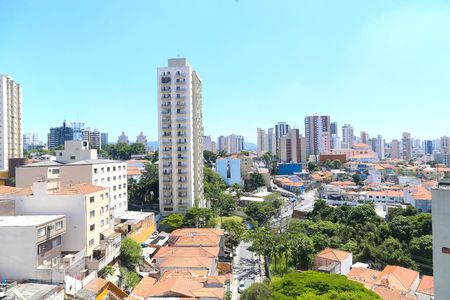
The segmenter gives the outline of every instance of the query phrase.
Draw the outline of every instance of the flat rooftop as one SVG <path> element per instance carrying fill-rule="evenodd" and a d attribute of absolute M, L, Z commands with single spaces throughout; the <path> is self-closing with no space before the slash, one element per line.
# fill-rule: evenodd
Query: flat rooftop
<path fill-rule="evenodd" d="M 121 214 L 118 218 L 125 220 L 134 220 L 138 221 L 143 220 L 150 216 L 154 215 L 154 213 L 153 212 L 149 212 L 131 211 L 126 211 L 125 213 Z"/>
<path fill-rule="evenodd" d="M 13 291 L 14 289 L 20 293 L 26 300 L 33 300 L 48 299 L 54 294 L 60 291 L 60 288 L 56 285 L 45 284 L 33 283 L 24 283 L 19 285 L 8 290 L 7 296 L 1 299 L 6 300 L 13 300 L 18 299 L 16 295 Z"/>
<path fill-rule="evenodd" d="M 27 216 L 0 216 L 0 227 L 17 226 L 37 226 L 51 222 L 65 217 L 65 215 L 31 215 Z"/>

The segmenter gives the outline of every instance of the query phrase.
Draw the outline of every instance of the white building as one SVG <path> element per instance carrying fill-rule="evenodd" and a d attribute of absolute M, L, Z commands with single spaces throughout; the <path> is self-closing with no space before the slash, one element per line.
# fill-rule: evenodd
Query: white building
<path fill-rule="evenodd" d="M 202 84 L 201 79 L 185 58 L 168 59 L 168 66 L 158 68 L 158 110 L 160 162 L 159 167 L 160 212 L 164 215 L 178 212 L 183 213 L 195 205 L 202 207 L 206 205 L 203 195 L 203 134 L 202 111 Z"/>
<path fill-rule="evenodd" d="M 136 142 L 139 143 L 144 144 L 146 148 L 147 146 L 147 137 L 143 134 L 142 130 L 138 136 L 137 135 Z"/>
<path fill-rule="evenodd" d="M 128 137 L 123 131 L 120 136 L 118 138 L 118 143 L 126 143 L 128 144 L 129 142 Z"/>
<path fill-rule="evenodd" d="M 210 151 L 215 152 L 215 148 L 214 150 L 213 147 L 211 136 L 203 136 L 203 150 L 208 151 Z"/>
<path fill-rule="evenodd" d="M 265 130 L 261 128 L 257 128 L 257 153 L 260 157 L 263 153 L 269 152 L 268 147 L 268 135 Z"/>
<path fill-rule="evenodd" d="M 401 157 L 405 160 L 410 160 L 412 157 L 412 147 L 411 134 L 406 132 L 405 131 L 402 135 L 402 140 L 401 142 L 402 150 L 401 154 L 402 153 Z"/>
<path fill-rule="evenodd" d="M 377 152 L 378 157 L 380 160 L 384 160 L 385 158 L 385 142 L 382 135 L 378 135 L 376 140 L 375 149 L 376 154 Z"/>
<path fill-rule="evenodd" d="M 286 135 L 290 128 L 289 124 L 288 124 L 285 122 L 278 122 L 275 126 L 275 135 L 276 149 L 276 153 L 279 154 L 280 150 L 280 139 L 285 135 Z"/>
<path fill-rule="evenodd" d="M 244 137 L 239 135 L 234 134 L 228 135 L 230 136 L 225 137 L 225 151 L 229 154 L 238 154 L 244 150 Z"/>
<path fill-rule="evenodd" d="M 342 148 L 349 149 L 353 144 L 354 136 L 354 132 L 353 127 L 349 124 L 345 124 L 342 128 Z"/>
<path fill-rule="evenodd" d="M 19 158 L 23 157 L 22 114 L 22 90 L 20 84 L 16 83 L 9 75 L 0 75 L 0 170 L 8 170 L 8 160 L 11 158 Z"/>
<path fill-rule="evenodd" d="M 89 148 L 89 143 L 86 141 L 65 141 L 65 149 L 56 151 L 56 161 L 42 161 L 37 163 L 25 165 L 16 168 L 16 187 L 27 187 L 32 186 L 35 181 L 58 181 L 63 185 L 83 183 L 95 185 L 110 188 L 111 206 L 113 217 L 118 217 L 128 210 L 127 191 L 127 163 L 118 161 L 97 158 L 97 150 Z"/>
<path fill-rule="evenodd" d="M 276 137 L 273 128 L 268 128 L 267 131 L 267 144 L 268 152 L 273 155 L 277 154 L 276 153 Z"/>
<path fill-rule="evenodd" d="M 330 116 L 321 116 L 317 114 L 313 114 L 315 115 L 305 117 L 305 131 L 306 149 L 307 157 L 310 157 L 310 155 L 318 155 L 326 152 L 330 150 L 331 146 L 330 121 Z"/>
<path fill-rule="evenodd" d="M 227 157 L 225 158 L 220 158 L 216 160 L 216 171 L 225 182 L 229 186 L 236 184 L 242 185 L 241 170 L 241 161 L 239 158 Z"/>
<path fill-rule="evenodd" d="M 447 171 L 444 178 L 439 183 L 432 191 L 432 225 L 433 247 L 433 267 L 435 294 L 435 299 L 450 299 L 450 286 L 448 282 L 450 277 L 450 205 L 450 172 Z"/>

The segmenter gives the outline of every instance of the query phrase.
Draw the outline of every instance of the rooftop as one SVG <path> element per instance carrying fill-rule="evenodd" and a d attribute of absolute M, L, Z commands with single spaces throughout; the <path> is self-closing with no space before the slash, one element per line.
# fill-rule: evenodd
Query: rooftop
<path fill-rule="evenodd" d="M 17 226 L 37 226 L 45 224 L 65 217 L 64 215 L 31 215 L 27 216 L 0 216 L 0 227 Z"/>
<path fill-rule="evenodd" d="M 316 256 L 334 261 L 342 262 L 343 261 L 350 255 L 351 255 L 351 253 L 335 249 L 329 248 L 325 248 L 325 249 L 318 253 Z"/>

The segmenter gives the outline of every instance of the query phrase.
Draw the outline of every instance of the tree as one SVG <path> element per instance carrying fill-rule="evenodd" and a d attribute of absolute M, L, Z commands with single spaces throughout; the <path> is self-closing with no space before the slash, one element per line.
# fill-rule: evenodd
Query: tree
<path fill-rule="evenodd" d="M 142 154 L 146 153 L 146 145 L 143 144 L 143 143 L 135 142 L 137 143 L 132 143 L 130 146 L 130 157 L 134 154 Z"/>
<path fill-rule="evenodd" d="M 432 214 L 430 213 L 422 213 L 416 216 L 417 231 L 419 236 L 422 235 L 431 235 L 432 233 Z"/>
<path fill-rule="evenodd" d="M 224 231 L 228 233 L 228 237 L 227 240 L 228 244 L 234 247 L 237 247 L 243 238 L 247 229 L 246 225 L 241 222 L 231 219 L 224 221 L 221 226 Z"/>
<path fill-rule="evenodd" d="M 141 279 L 139 275 L 136 272 L 132 271 L 125 271 L 122 267 L 121 273 L 122 281 L 122 285 L 124 288 L 125 289 L 129 291 L 133 289 L 140 281 Z"/>
<path fill-rule="evenodd" d="M 160 224 L 166 231 L 171 232 L 174 230 L 182 227 L 185 221 L 184 216 L 180 214 L 171 214 L 167 216 L 160 222 Z"/>
<path fill-rule="evenodd" d="M 219 200 L 216 205 L 216 208 L 218 213 L 221 218 L 221 224 L 222 222 L 222 217 L 225 216 L 229 216 L 233 210 L 234 211 L 236 208 L 236 200 L 230 195 L 224 193 L 220 195 Z"/>
<path fill-rule="evenodd" d="M 142 253 L 142 249 L 140 245 L 136 242 L 130 238 L 126 238 L 121 241 L 120 256 L 120 258 L 122 262 L 127 268 L 132 269 L 134 270 L 141 258 Z"/>
<path fill-rule="evenodd" d="M 389 227 L 390 235 L 396 238 L 401 242 L 409 243 L 412 238 L 417 235 L 417 226 L 414 219 L 412 217 L 398 216 L 397 216 L 390 222 L 389 223 Z"/>
<path fill-rule="evenodd" d="M 153 154 L 151 161 L 153 164 L 157 162 L 159 159 L 159 152 L 157 151 L 156 150 Z"/>
<path fill-rule="evenodd" d="M 204 160 L 207 167 L 212 168 L 213 166 L 216 162 L 218 155 L 213 152 L 208 150 L 204 150 L 203 153 Z"/>
<path fill-rule="evenodd" d="M 332 163 L 333 169 L 340 169 L 342 166 L 342 162 L 338 160 L 334 160 Z"/>
<path fill-rule="evenodd" d="M 247 181 L 246 179 L 245 186 L 246 190 L 250 192 L 255 190 L 259 187 L 265 186 L 265 182 L 263 177 L 261 174 L 257 173 L 252 173 L 251 172 L 250 177 Z"/>
<path fill-rule="evenodd" d="M 308 169 L 310 173 L 313 173 L 319 170 L 319 167 L 317 163 L 313 162 L 308 162 Z"/>
<path fill-rule="evenodd" d="M 159 174 L 158 167 L 149 163 L 145 165 L 145 168 L 141 176 L 139 182 L 131 178 L 128 181 L 128 187 L 129 203 L 142 204 L 146 202 L 157 202 L 159 197 Z"/>
<path fill-rule="evenodd" d="M 211 210 L 207 208 L 202 208 L 192 207 L 186 212 L 185 219 L 185 224 L 187 227 L 206 228 L 214 227 L 215 224 L 213 224 L 213 218 L 212 220 L 213 215 Z"/>
<path fill-rule="evenodd" d="M 108 275 L 111 276 L 113 275 L 115 271 L 113 267 L 110 265 L 106 265 L 103 269 L 99 271 L 99 277 L 106 278 Z"/>
<path fill-rule="evenodd" d="M 312 263 L 314 251 L 313 241 L 305 235 L 300 234 L 290 236 L 291 241 L 290 242 L 290 249 L 293 263 L 295 267 L 302 269 L 308 269 Z"/>
<path fill-rule="evenodd" d="M 266 201 L 262 202 L 251 202 L 245 207 L 244 211 L 249 218 L 254 221 L 261 225 L 265 224 L 271 217 L 275 215 L 276 210 L 273 207 L 270 202 Z"/>
<path fill-rule="evenodd" d="M 359 299 L 370 300 L 381 299 L 372 291 L 365 288 L 362 284 L 349 280 L 344 276 L 333 274 L 332 275 L 328 274 L 311 271 L 300 273 L 290 273 L 284 276 L 280 279 L 272 282 L 272 292 L 271 299 L 295 299 L 308 300 L 312 299 L 337 300 Z"/>
<path fill-rule="evenodd" d="M 356 173 L 352 175 L 352 178 L 356 185 L 360 185 L 362 180 L 361 175 L 357 173 Z"/>
<path fill-rule="evenodd" d="M 271 299 L 271 298 L 272 291 L 270 283 L 254 283 L 243 292 L 240 298 L 242 300 L 267 300 Z"/>
<path fill-rule="evenodd" d="M 381 245 L 375 249 L 375 261 L 373 265 L 380 268 L 386 265 L 396 265 L 408 268 L 415 268 L 415 265 L 410 256 L 408 250 L 398 239 L 392 237 L 388 237 Z"/>
<path fill-rule="evenodd" d="M 432 253 L 433 249 L 432 240 L 432 235 L 423 235 L 425 236 L 417 237 L 412 239 L 410 245 L 411 256 L 417 263 L 421 272 L 427 274 L 432 274 L 433 266 L 433 257 Z"/>

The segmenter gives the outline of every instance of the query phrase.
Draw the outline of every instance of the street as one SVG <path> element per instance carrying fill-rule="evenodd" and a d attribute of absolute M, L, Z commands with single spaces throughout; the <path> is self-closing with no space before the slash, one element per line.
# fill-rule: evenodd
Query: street
<path fill-rule="evenodd" d="M 261 274 L 262 268 L 261 263 L 263 263 L 256 254 L 252 252 L 248 249 L 251 245 L 251 243 L 245 242 L 241 242 L 236 249 L 236 254 L 233 261 L 233 274 L 234 278 L 231 290 L 232 290 L 232 299 L 236 300 L 240 298 L 240 294 L 238 292 L 238 287 L 242 279 L 245 281 L 245 287 L 247 288 L 255 282 L 262 282 L 264 276 Z"/>

